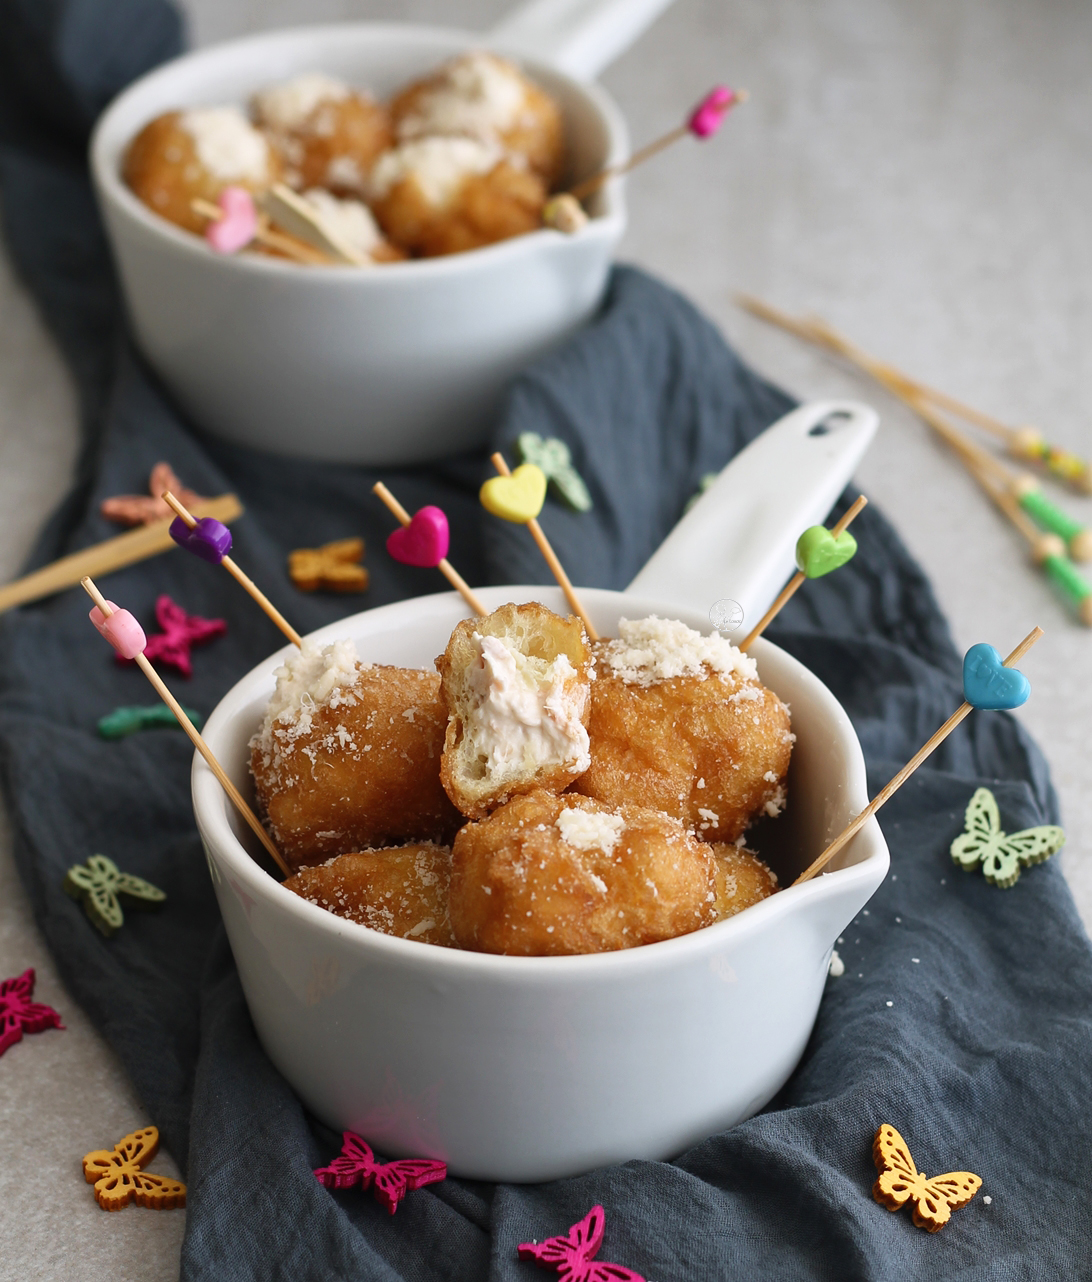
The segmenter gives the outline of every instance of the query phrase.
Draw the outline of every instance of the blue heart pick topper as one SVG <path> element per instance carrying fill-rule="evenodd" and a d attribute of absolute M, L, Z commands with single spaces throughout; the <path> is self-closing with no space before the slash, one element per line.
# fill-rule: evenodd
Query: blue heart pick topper
<path fill-rule="evenodd" d="M 963 664 L 963 684 L 965 700 L 977 709 L 1013 709 L 1025 703 L 1030 696 L 1031 686 L 1026 676 L 1016 669 L 1005 667 L 997 650 L 987 643 L 978 643 L 967 651 Z"/>

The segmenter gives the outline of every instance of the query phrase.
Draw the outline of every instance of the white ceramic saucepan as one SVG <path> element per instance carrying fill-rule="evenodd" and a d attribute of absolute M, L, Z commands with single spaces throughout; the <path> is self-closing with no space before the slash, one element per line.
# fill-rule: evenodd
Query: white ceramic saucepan
<path fill-rule="evenodd" d="M 567 180 L 576 180 L 625 157 L 628 145 L 623 120 L 608 95 L 588 81 L 640 32 L 670 0 L 537 0 L 487 35 L 413 25 L 351 24 L 274 32 L 228 43 L 177 59 L 135 82 L 104 113 L 92 140 L 92 172 L 136 339 L 149 360 L 199 425 L 226 440 L 285 455 L 365 464 L 406 464 L 453 454 L 483 441 L 491 411 L 514 374 L 586 323 L 602 299 L 613 251 L 626 225 L 621 180 L 610 183 L 594 200 L 590 224 L 575 236 L 542 230 L 469 253 L 365 269 L 305 267 L 250 253 L 227 259 L 146 208 L 121 181 L 121 163 L 129 142 L 150 119 L 175 108 L 246 101 L 256 89 L 301 73 L 322 70 L 383 97 L 465 49 L 483 47 L 513 53 L 562 106 L 567 140 Z"/>
<path fill-rule="evenodd" d="M 774 895 L 730 920 L 673 940 L 615 953 L 553 958 L 506 957 L 451 950 L 386 936 L 334 916 L 286 891 L 251 855 L 247 832 L 203 760 L 194 759 L 193 806 L 256 1032 L 270 1057 L 314 1114 L 335 1129 L 354 1129 L 388 1154 L 442 1157 L 454 1175 L 538 1182 L 633 1158 L 665 1159 L 753 1114 L 775 1094 L 797 1063 L 814 1023 L 834 941 L 883 880 L 890 859 L 877 823 L 872 818 L 822 877 Z M 602 634 L 615 634 L 619 618 L 659 613 L 708 632 L 708 607 L 720 597 L 740 600 L 750 621 L 758 618 L 791 570 L 792 543 L 800 530 L 824 516 L 874 431 L 876 416 L 858 406 L 829 404 L 796 411 L 743 453 L 673 533 L 656 559 L 666 580 L 669 560 L 702 542 L 715 547 L 741 511 L 767 527 L 776 557 L 754 542 L 717 561 L 685 607 L 671 594 L 582 590 L 581 595 Z M 764 831 L 762 849 L 786 886 L 868 802 L 863 756 L 848 717 L 821 682 L 788 654 L 762 639 L 752 647 L 761 679 L 789 703 L 796 740 L 789 779 L 787 812 Z M 349 636 L 367 661 L 430 667 L 467 607 L 457 594 L 440 594 L 360 613 L 312 635 L 319 643 Z M 237 785 L 249 791 L 247 742 L 261 720 L 284 650 L 263 662 L 233 688 L 207 721 L 206 739 Z M 480 590 L 486 605 L 535 599 L 565 613 L 560 591 L 516 586 Z M 679 562 L 680 581 L 694 581 L 693 566 Z"/>

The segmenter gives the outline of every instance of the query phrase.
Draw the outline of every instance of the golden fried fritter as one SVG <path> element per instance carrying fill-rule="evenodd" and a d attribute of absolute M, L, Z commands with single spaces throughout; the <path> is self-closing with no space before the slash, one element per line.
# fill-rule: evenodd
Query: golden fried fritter
<path fill-rule="evenodd" d="M 388 935 L 449 947 L 456 947 L 448 916 L 448 894 L 451 864 L 450 848 L 429 842 L 404 846 L 344 854 L 317 866 L 303 869 L 283 883 L 287 889 L 334 914 Z"/>
<path fill-rule="evenodd" d="M 439 765 L 447 719 L 437 674 L 413 669 L 359 665 L 348 641 L 321 649 L 308 645 L 285 665 L 261 730 L 251 742 L 251 764 L 259 802 L 277 844 L 292 868 L 318 863 L 335 854 L 407 841 L 449 840 L 460 819 L 440 784 Z"/>
<path fill-rule="evenodd" d="M 539 788 L 560 792 L 586 769 L 590 760 L 587 726 L 590 706 L 590 656 L 583 624 L 574 616 L 562 617 L 537 602 L 519 605 L 507 604 L 485 617 L 462 621 L 454 628 L 445 651 L 436 661 L 449 718 L 439 776 L 449 797 L 466 816 L 480 818 L 512 796 Z"/>
<path fill-rule="evenodd" d="M 612 806 L 636 801 L 680 818 L 706 841 L 734 841 L 759 814 L 777 815 L 785 802 L 784 785 L 793 740 L 788 710 L 778 697 L 754 678 L 752 662 L 716 638 L 705 638 L 680 624 L 652 621 L 680 632 L 668 634 L 659 659 L 654 637 L 631 631 L 649 624 L 647 619 L 634 625 L 621 621 L 622 631 L 630 630 L 629 641 L 602 642 L 592 650 L 598 678 L 592 683 L 591 764 L 574 789 Z M 691 644 L 694 662 L 679 660 Z"/>
<path fill-rule="evenodd" d="M 123 179 L 143 203 L 170 222 L 199 234 L 203 232 L 209 220 L 192 209 L 194 199 L 214 202 L 225 186 L 238 184 L 258 193 L 280 177 L 280 161 L 263 135 L 235 108 L 223 107 L 169 112 L 149 122 L 130 143 L 123 165 Z"/>
<path fill-rule="evenodd" d="M 471 52 L 451 60 L 426 78 L 407 86 L 392 100 L 390 111 L 399 143 L 426 136 L 453 135 L 470 137 L 499 148 L 508 156 L 517 156 L 550 187 L 560 176 L 564 159 L 563 122 L 557 103 L 509 61 L 487 53 Z"/>
<path fill-rule="evenodd" d="M 726 843 L 710 843 L 710 848 L 715 860 L 715 908 L 717 921 L 730 917 L 779 891 L 778 879 L 771 869 L 752 851 Z"/>
<path fill-rule="evenodd" d="M 555 955 L 611 951 L 664 940 L 709 925 L 715 920 L 714 855 L 678 822 L 661 813 L 636 806 L 606 807 L 581 796 L 540 791 L 512 800 L 481 822 L 467 824 L 457 835 L 453 847 L 450 905 L 451 925 L 460 948 L 516 955 Z"/>

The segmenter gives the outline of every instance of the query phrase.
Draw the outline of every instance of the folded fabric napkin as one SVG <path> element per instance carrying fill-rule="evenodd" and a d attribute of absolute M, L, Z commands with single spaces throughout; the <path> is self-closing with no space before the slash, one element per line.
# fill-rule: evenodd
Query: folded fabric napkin
<path fill-rule="evenodd" d="M 604 1255 L 654 1279 L 855 1278 L 896 1279 L 1057 1277 L 1089 1254 L 1092 1129 L 1087 1083 L 1092 1054 L 1092 954 L 1058 867 L 1047 863 L 1004 893 L 954 867 L 947 851 L 975 788 L 992 787 L 1009 830 L 1059 818 L 1041 754 L 1007 714 L 975 713 L 881 813 L 893 874 L 838 944 L 846 973 L 830 982 L 802 1064 L 764 1113 L 667 1163 L 638 1161 L 545 1186 L 494 1186 L 451 1179 L 410 1195 L 393 1218 L 360 1191 L 327 1192 L 311 1173 L 336 1153 L 339 1139 L 312 1121 L 258 1045 L 215 905 L 189 806 L 189 744 L 171 729 L 106 743 L 94 728 L 109 709 L 151 700 L 141 673 L 118 666 L 88 625 L 85 596 L 78 589 L 0 617 L 0 755 L 20 874 L 66 984 L 119 1054 L 189 1183 L 184 1279 L 516 1279 L 533 1277 L 516 1244 L 564 1231 L 598 1201 L 608 1209 Z M 392 520 L 370 493 L 371 469 L 286 462 L 210 441 L 182 416 L 129 344 L 85 168 L 86 133 L 98 109 L 127 81 L 179 48 L 178 16 L 160 0 L 0 0 L 0 184 L 8 248 L 71 366 L 79 391 L 86 442 L 76 486 L 39 541 L 34 565 L 115 533 L 97 513 L 103 497 L 140 490 L 160 458 L 204 495 L 236 489 L 248 510 L 234 528 L 236 556 L 302 632 L 359 608 L 356 599 L 301 595 L 285 575 L 288 550 L 363 532 L 372 584 L 360 607 L 447 587 L 437 573 L 398 566 L 381 549 Z M 792 403 L 748 370 L 687 301 L 637 270 L 617 268 L 599 319 L 516 382 L 492 435 L 509 456 L 521 430 L 565 439 L 595 501 L 584 516 L 548 502 L 541 523 L 580 583 L 623 588 L 674 524 L 705 473 L 718 469 Z M 870 507 L 856 523 L 860 554 L 835 576 L 807 584 L 770 635 L 825 680 L 853 718 L 876 789 L 960 702 L 959 663 L 927 583 L 882 517 Z M 157 595 L 167 592 L 193 614 L 227 619 L 229 633 L 195 658 L 193 680 L 176 684 L 186 704 L 206 714 L 239 676 L 282 643 L 277 631 L 229 579 L 178 551 L 111 576 L 109 595 L 149 623 Z M 485 452 L 383 476 L 409 509 L 435 502 L 452 518 L 452 560 L 472 582 L 547 582 L 546 570 L 525 532 L 485 516 L 475 495 L 489 468 Z M 885 1120 L 902 1129 L 923 1169 L 970 1169 L 984 1178 L 983 1192 L 935 1238 L 873 1202 L 872 1136 Z M 101 937 L 61 888 L 66 868 L 98 851 L 168 892 L 165 911 L 133 917 L 113 940 Z"/>

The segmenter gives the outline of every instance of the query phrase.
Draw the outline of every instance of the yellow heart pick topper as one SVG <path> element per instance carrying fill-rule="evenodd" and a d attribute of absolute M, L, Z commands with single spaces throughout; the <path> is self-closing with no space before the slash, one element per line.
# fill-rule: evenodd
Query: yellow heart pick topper
<path fill-rule="evenodd" d="M 515 523 L 526 524 L 538 516 L 545 501 L 547 486 L 547 477 L 537 465 L 527 463 L 517 467 L 510 476 L 496 476 L 486 481 L 480 489 L 480 501 L 487 511 L 500 518 Z"/>

